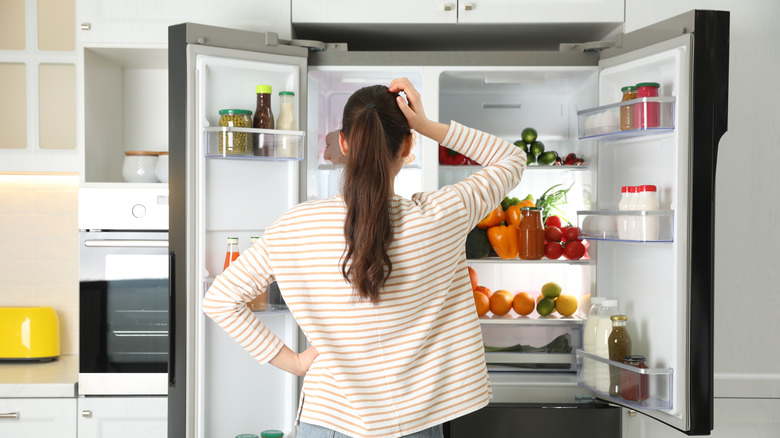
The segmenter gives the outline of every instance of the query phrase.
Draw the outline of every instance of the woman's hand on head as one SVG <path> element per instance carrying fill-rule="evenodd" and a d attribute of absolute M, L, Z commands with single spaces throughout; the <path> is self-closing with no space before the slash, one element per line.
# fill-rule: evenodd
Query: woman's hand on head
<path fill-rule="evenodd" d="M 401 95 L 396 98 L 399 107 L 405 116 L 411 128 L 423 135 L 430 138 L 439 143 L 443 142 L 449 129 L 448 125 L 432 121 L 428 119 L 424 112 L 420 94 L 407 78 L 399 78 L 393 80 L 388 87 L 389 91 L 395 93 L 404 92 L 406 96 L 405 100 Z"/>

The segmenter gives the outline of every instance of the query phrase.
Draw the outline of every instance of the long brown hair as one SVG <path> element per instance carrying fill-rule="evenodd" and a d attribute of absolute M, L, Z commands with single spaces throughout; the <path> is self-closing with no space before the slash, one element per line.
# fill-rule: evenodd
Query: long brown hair
<path fill-rule="evenodd" d="M 348 145 L 342 191 L 347 210 L 344 229 L 347 246 L 345 255 L 342 261 L 342 275 L 356 290 L 360 298 L 369 299 L 375 304 L 379 302 L 380 291 L 392 271 L 392 264 L 387 252 L 393 238 L 393 226 L 390 214 L 394 175 L 392 165 L 398 157 L 405 138 L 411 132 L 408 123 L 396 102 L 397 94 L 389 92 L 387 86 L 378 85 L 362 88 L 354 93 L 348 100 L 344 108 L 342 122 L 342 131 Z"/>

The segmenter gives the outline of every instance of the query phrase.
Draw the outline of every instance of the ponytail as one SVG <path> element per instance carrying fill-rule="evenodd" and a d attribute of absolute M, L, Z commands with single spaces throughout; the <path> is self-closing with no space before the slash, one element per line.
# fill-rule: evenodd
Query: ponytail
<path fill-rule="evenodd" d="M 397 158 L 405 137 L 410 133 L 407 121 L 396 104 L 395 95 L 382 86 L 361 88 L 351 96 L 344 108 L 343 133 L 349 147 L 344 172 L 342 191 L 347 210 L 344 228 L 346 243 L 345 255 L 341 266 L 342 274 L 346 281 L 352 284 L 360 298 L 368 299 L 376 305 L 380 300 L 380 291 L 392 271 L 392 263 L 387 251 L 393 240 L 393 223 L 390 215 L 393 195 L 393 182 L 395 175 L 391 167 Z"/>

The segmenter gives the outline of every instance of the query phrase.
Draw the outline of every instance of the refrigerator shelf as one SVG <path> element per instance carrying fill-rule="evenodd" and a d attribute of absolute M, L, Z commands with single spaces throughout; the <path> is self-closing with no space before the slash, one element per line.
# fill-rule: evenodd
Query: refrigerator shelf
<path fill-rule="evenodd" d="M 531 317 L 518 315 L 513 312 L 503 316 L 487 315 L 478 318 L 482 326 L 491 325 L 509 325 L 532 326 L 542 326 L 549 327 L 553 326 L 578 328 L 584 324 L 584 320 L 578 316 L 560 317 L 551 315 L 542 317 L 538 316 Z"/>
<path fill-rule="evenodd" d="M 579 265 L 587 265 L 591 263 L 591 259 L 587 258 L 576 260 L 569 260 L 562 257 L 556 260 L 545 258 L 538 260 L 524 260 L 519 258 L 509 259 L 505 259 L 495 256 L 490 256 L 480 259 L 467 259 L 467 263 L 483 263 L 494 264 L 498 263 L 521 264 L 556 264 Z"/>
<path fill-rule="evenodd" d="M 634 211 L 604 210 L 582 210 L 577 212 L 581 238 L 592 240 L 638 242 L 674 242 L 673 224 L 674 210 Z M 619 226 L 624 223 L 630 223 L 633 222 L 636 231 L 632 233 L 619 232 Z"/>
<path fill-rule="evenodd" d="M 629 406 L 637 410 L 658 409 L 669 409 L 673 408 L 672 387 L 674 372 L 673 368 L 639 368 L 619 362 L 609 360 L 578 349 L 575 351 L 577 363 L 577 374 L 578 386 L 585 388 L 597 394 L 599 398 Z M 586 372 L 593 376 L 594 382 L 598 377 L 599 373 L 604 372 L 615 375 L 621 383 L 621 393 L 627 397 L 626 389 L 630 386 L 630 391 L 640 396 L 631 398 L 646 398 L 642 400 L 628 400 L 620 396 L 612 396 L 606 391 L 599 390 L 592 384 L 586 383 Z"/>
<path fill-rule="evenodd" d="M 555 171 L 578 171 L 591 170 L 587 164 L 581 165 L 529 165 L 525 170 Z M 470 171 L 469 173 L 474 173 L 484 168 L 480 165 L 443 165 L 439 164 L 439 172 Z"/>
<path fill-rule="evenodd" d="M 578 111 L 578 139 L 588 139 L 597 138 L 601 140 L 615 140 L 667 133 L 674 131 L 674 113 L 675 97 L 644 97 Z M 653 111 L 657 112 L 657 126 L 650 126 L 637 120 L 632 122 L 638 126 L 632 129 L 620 130 L 620 114 L 622 109 L 630 111 L 629 116 L 634 121 L 634 114 L 641 109 L 648 113 Z"/>
<path fill-rule="evenodd" d="M 292 131 L 229 127 L 209 127 L 203 129 L 203 135 L 204 153 L 207 158 L 221 158 L 284 161 L 302 161 L 305 148 L 305 131 Z M 258 150 L 256 143 L 262 142 L 264 146 Z"/>
<path fill-rule="evenodd" d="M 318 164 L 318 170 L 340 170 L 344 168 L 344 164 Z M 417 163 L 413 163 L 411 164 L 404 164 L 401 168 L 410 169 L 417 169 L 422 167 Z"/>
<path fill-rule="evenodd" d="M 530 371 L 555 372 L 576 372 L 576 358 L 573 354 L 565 353 L 534 353 L 486 352 L 485 355 L 488 371 L 503 371 L 514 372 L 521 371 L 526 372 Z"/>

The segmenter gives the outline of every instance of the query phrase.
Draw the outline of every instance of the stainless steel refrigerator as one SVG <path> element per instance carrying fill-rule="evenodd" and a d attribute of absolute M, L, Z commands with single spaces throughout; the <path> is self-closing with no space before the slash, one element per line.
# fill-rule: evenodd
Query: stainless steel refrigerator
<path fill-rule="evenodd" d="M 714 188 L 718 142 L 727 127 L 729 12 L 693 11 L 599 44 L 565 45 L 558 51 L 406 52 L 351 52 L 344 45 L 279 41 L 276 35 L 189 24 L 169 28 L 170 268 L 169 436 L 203 438 L 278 429 L 293 437 L 300 382 L 269 365 L 260 366 L 201 312 L 200 303 L 205 291 L 222 269 L 227 237 L 238 237 L 240 251 L 286 210 L 299 202 L 335 195 L 342 169 L 330 152 L 327 135 L 340 127 L 341 110 L 348 96 L 359 87 L 407 76 L 420 91 L 428 116 L 443 122 L 455 120 L 514 142 L 526 126 L 535 127 L 548 148 L 585 157 L 586 166 L 531 166 L 510 196 L 538 195 L 552 185 L 572 186 L 564 213 L 570 221 L 582 226 L 589 244 L 587 260 L 508 261 L 490 257 L 469 262 L 485 281 L 510 290 L 535 290 L 551 278 L 580 299 L 580 310 L 570 318 L 483 318 L 485 338 L 497 327 L 509 337 L 543 337 L 562 330 L 571 336 L 573 349 L 563 356 L 512 356 L 504 366 L 490 367 L 494 394 L 494 429 L 480 431 L 497 436 L 517 429 L 507 418 L 529 407 L 607 407 L 604 428 L 620 431 L 619 408 L 635 411 L 692 435 L 709 434 L 713 426 L 713 290 Z M 635 351 L 647 355 L 651 397 L 641 403 L 614 397 L 588 385 L 581 376 L 591 357 L 581 351 L 581 331 L 590 295 L 619 299 L 621 312 L 629 315 Z M 396 189 L 402 195 L 431 190 L 469 176 L 480 167 L 438 165 L 438 145 L 417 136 L 412 158 L 397 176 Z M 279 113 L 278 91 L 293 91 L 298 130 L 282 132 L 220 125 L 220 109 L 255 110 L 255 85 L 272 85 L 273 113 Z M 662 232 L 654 239 L 623 239 L 609 232 L 618 212 L 621 185 L 657 184 L 660 210 L 636 213 L 657 218 Z M 614 120 L 622 105 L 620 87 L 645 81 L 659 82 L 662 95 L 635 102 L 658 108 L 660 125 L 624 131 L 594 122 Z M 306 342 L 276 291 L 255 315 L 294 350 Z M 466 420 L 446 425 L 448 436 L 464 436 L 475 427 Z M 565 365 L 563 370 L 513 368 L 529 360 Z M 295 152 L 276 150 L 254 153 L 243 141 L 256 146 L 292 144 Z"/>

